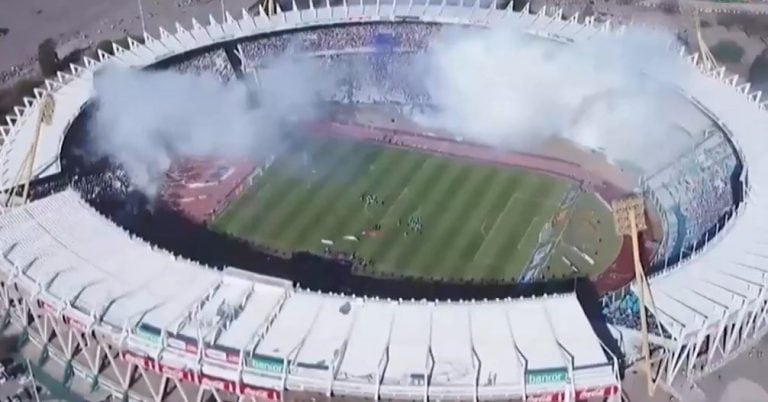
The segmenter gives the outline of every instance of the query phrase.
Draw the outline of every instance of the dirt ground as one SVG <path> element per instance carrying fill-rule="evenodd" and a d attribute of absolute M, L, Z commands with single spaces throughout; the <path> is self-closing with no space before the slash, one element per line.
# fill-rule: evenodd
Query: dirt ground
<path fill-rule="evenodd" d="M 139 16 L 139 0 L 70 0 L 62 1 L 40 0 L 0 0 L 0 30 L 6 34 L 0 36 L 0 88 L 16 79 L 37 74 L 36 55 L 38 45 L 48 37 L 57 41 L 57 48 L 60 58 L 77 49 L 90 47 L 102 39 L 118 39 L 128 33 L 141 34 L 141 20 Z M 172 28 L 175 22 L 179 21 L 186 26 L 190 26 L 193 17 L 206 24 L 210 13 L 220 22 L 222 14 L 222 4 L 229 13 L 236 17 L 240 16 L 242 8 L 248 8 L 254 4 L 255 0 L 141 0 L 147 31 L 154 35 L 158 35 L 158 26 Z"/>

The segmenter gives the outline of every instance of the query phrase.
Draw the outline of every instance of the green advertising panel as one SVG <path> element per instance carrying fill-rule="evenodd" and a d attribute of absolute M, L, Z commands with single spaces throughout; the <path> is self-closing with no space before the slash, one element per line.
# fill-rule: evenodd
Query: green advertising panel
<path fill-rule="evenodd" d="M 153 344 L 159 344 L 161 341 L 161 336 L 159 331 L 156 331 L 144 325 L 140 325 L 136 330 L 135 333 L 138 337 L 144 340 Z"/>
<path fill-rule="evenodd" d="M 284 366 L 283 359 L 259 355 L 254 355 L 251 360 L 251 367 L 257 370 L 270 373 L 281 374 L 283 371 Z"/>
<path fill-rule="evenodd" d="M 526 383 L 529 385 L 536 385 L 551 384 L 564 383 L 568 381 L 568 372 L 566 368 L 560 369 L 534 370 L 529 370 L 526 375 Z"/>

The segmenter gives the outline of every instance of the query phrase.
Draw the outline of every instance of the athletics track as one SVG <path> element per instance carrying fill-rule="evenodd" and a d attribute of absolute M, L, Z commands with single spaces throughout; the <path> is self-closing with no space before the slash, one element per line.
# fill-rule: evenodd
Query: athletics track
<path fill-rule="evenodd" d="M 627 194 L 619 187 L 604 180 L 580 165 L 566 160 L 532 154 L 497 150 L 483 145 L 399 130 L 326 122 L 316 122 L 310 126 L 310 132 L 316 135 L 333 135 L 408 149 L 417 149 L 438 154 L 466 158 L 480 162 L 533 170 L 555 177 L 574 181 L 600 195 L 608 203 Z M 210 164 L 204 162 L 184 163 L 187 177 L 199 179 L 209 175 L 213 167 L 224 164 L 234 168 L 228 178 L 216 184 L 209 181 L 205 187 L 190 187 L 179 183 L 188 180 L 179 180 L 164 189 L 164 198 L 179 211 L 194 222 L 205 223 L 211 216 L 234 200 L 244 188 L 244 182 L 253 172 L 255 165 L 248 163 L 227 163 L 211 160 Z M 633 258 L 630 239 L 625 236 L 616 259 L 594 281 L 597 292 L 603 294 L 620 289 L 634 278 Z M 650 255 L 650 250 L 641 249 L 641 256 L 645 261 L 645 255 Z M 180 204 L 179 199 L 188 201 Z"/>

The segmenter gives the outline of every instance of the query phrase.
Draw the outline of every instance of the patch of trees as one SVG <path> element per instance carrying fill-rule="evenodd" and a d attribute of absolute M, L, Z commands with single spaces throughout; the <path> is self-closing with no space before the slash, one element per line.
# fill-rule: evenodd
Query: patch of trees
<path fill-rule="evenodd" d="M 745 52 L 743 48 L 736 42 L 732 40 L 722 40 L 710 48 L 712 54 L 719 63 L 739 63 L 741 62 Z"/>
<path fill-rule="evenodd" d="M 749 80 L 755 90 L 759 90 L 768 91 L 768 48 L 756 57 L 749 69 Z"/>

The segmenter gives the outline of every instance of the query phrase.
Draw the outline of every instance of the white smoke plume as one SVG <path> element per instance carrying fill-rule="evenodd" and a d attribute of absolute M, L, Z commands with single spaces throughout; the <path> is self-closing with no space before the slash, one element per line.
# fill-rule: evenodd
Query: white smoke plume
<path fill-rule="evenodd" d="M 122 165 L 137 188 L 151 197 L 155 195 L 171 162 L 179 157 L 257 158 L 269 155 L 281 146 L 282 130 L 288 123 L 311 119 L 317 111 L 319 94 L 332 84 L 318 76 L 319 71 L 313 59 L 281 57 L 260 70 L 259 104 L 255 104 L 253 91 L 240 81 L 223 83 L 213 75 L 199 76 L 168 71 L 147 71 L 111 68 L 100 72 L 95 79 L 97 110 L 91 124 L 93 150 L 98 155 L 106 155 Z"/>
<path fill-rule="evenodd" d="M 631 162 L 639 166 L 655 166 L 679 154 L 686 143 L 685 137 L 669 135 L 681 113 L 696 113 L 690 108 L 686 108 L 678 95 L 647 78 L 643 72 L 662 72 L 671 80 L 681 82 L 690 72 L 678 56 L 668 49 L 673 38 L 659 32 L 644 30 L 630 30 L 621 36 L 612 35 L 566 45 L 534 37 L 508 25 L 486 30 L 465 30 L 447 31 L 436 40 L 424 56 L 421 65 L 427 89 L 439 111 L 418 117 L 422 124 L 444 129 L 481 142 L 518 149 L 532 149 L 542 142 L 555 136 L 568 138 L 586 147 L 602 150 L 609 158 Z"/>
<path fill-rule="evenodd" d="M 426 52 L 415 59 L 410 79 L 425 87 L 437 110 L 417 117 L 422 124 L 447 130 L 460 136 L 496 146 L 526 150 L 554 137 L 565 137 L 589 148 L 602 150 L 611 159 L 631 162 L 639 167 L 654 168 L 678 155 L 688 143 L 674 124 L 686 113 L 696 113 L 672 91 L 647 78 L 643 71 L 665 74 L 670 81 L 683 81 L 690 71 L 668 47 L 674 38 L 654 31 L 629 31 L 621 36 L 610 35 L 566 45 L 530 36 L 517 27 L 509 25 L 490 29 L 444 29 Z M 227 158 L 252 158 L 273 153 L 280 145 L 286 122 L 315 118 L 320 102 L 343 79 L 337 70 L 332 76 L 314 58 L 282 56 L 260 68 L 259 107 L 249 100 L 253 93 L 239 80 L 225 85 L 213 76 L 196 76 L 167 71 L 157 72 L 109 69 L 101 72 L 95 80 L 98 108 L 93 124 L 96 154 L 108 155 L 125 167 L 134 185 L 152 197 L 171 161 L 180 156 L 209 156 Z M 359 71 L 345 74 L 367 74 Z"/>

